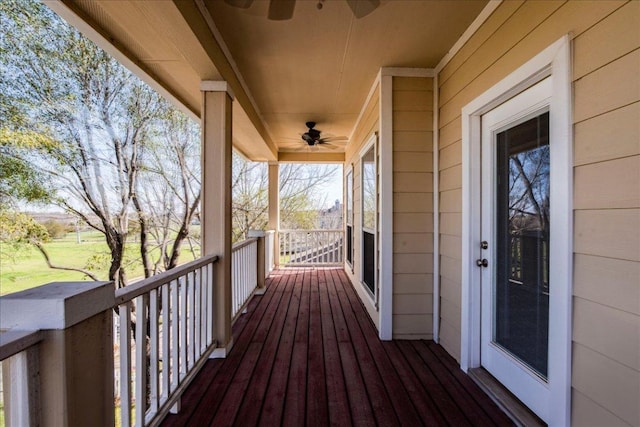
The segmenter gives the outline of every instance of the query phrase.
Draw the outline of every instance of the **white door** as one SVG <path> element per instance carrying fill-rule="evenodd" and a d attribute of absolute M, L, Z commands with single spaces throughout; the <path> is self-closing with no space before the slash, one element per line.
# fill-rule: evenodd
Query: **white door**
<path fill-rule="evenodd" d="M 552 89 L 551 78 L 546 78 L 482 116 L 481 179 L 481 258 L 476 261 L 481 270 L 481 364 L 516 396 L 543 419 L 547 419 L 549 411 L 548 365 L 549 357 L 549 259 L 550 225 L 550 162 L 549 105 Z"/>

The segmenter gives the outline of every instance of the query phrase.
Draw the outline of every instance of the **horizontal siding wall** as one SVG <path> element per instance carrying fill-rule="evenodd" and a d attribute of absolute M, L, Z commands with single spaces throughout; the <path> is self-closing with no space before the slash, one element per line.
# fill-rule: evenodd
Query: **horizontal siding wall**
<path fill-rule="evenodd" d="M 353 284 L 355 289 L 377 328 L 379 329 L 379 317 L 377 309 L 361 282 L 362 272 L 362 260 L 361 256 L 362 240 L 362 212 L 360 156 L 360 151 L 369 140 L 372 135 L 379 131 L 379 115 L 380 89 L 376 87 L 371 98 L 365 107 L 359 123 L 349 143 L 346 148 L 344 174 L 348 173 L 348 167 L 352 165 L 353 175 L 354 230 L 353 228 L 354 241 L 353 272 L 347 268 L 347 273 Z"/>
<path fill-rule="evenodd" d="M 433 151 L 433 79 L 421 77 L 393 77 L 393 280 L 394 284 L 393 307 L 393 338 L 398 339 L 433 339 Z"/>
<path fill-rule="evenodd" d="M 461 110 L 464 106 L 563 35 L 571 32 L 574 39 L 573 78 L 574 100 L 574 299 L 572 419 L 574 425 L 640 426 L 640 266 L 640 16 L 640 1 L 507 1 L 502 3 L 472 37 L 439 73 L 439 166 L 441 305 L 441 343 L 458 361 L 460 356 L 461 222 Z"/>

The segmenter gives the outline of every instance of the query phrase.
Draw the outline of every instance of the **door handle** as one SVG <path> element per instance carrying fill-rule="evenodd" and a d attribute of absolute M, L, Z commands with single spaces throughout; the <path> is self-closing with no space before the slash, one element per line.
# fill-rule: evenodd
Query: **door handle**
<path fill-rule="evenodd" d="M 477 259 L 476 261 L 476 265 L 479 267 L 488 267 L 488 260 L 483 258 L 484 259 Z"/>

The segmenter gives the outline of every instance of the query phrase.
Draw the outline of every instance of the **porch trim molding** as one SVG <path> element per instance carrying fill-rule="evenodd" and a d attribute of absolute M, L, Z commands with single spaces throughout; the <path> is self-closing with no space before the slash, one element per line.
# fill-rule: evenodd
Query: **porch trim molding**
<path fill-rule="evenodd" d="M 422 77 L 426 78 L 433 77 L 435 74 L 434 69 L 428 68 L 422 68 L 388 67 L 382 67 L 380 70 L 381 77 L 387 76 L 398 77 Z"/>
<path fill-rule="evenodd" d="M 230 97 L 232 101 L 235 99 L 235 95 L 232 89 L 229 84 L 225 81 L 211 80 L 201 81 L 200 86 L 200 90 L 204 92 L 226 92 Z"/>
<path fill-rule="evenodd" d="M 461 308 L 461 369 L 466 372 L 470 369 L 481 366 L 480 351 L 480 288 L 471 285 L 476 282 L 477 269 L 473 262 L 479 250 L 479 219 L 472 214 L 480 205 L 479 184 L 475 178 L 479 173 L 481 126 L 481 116 L 546 77 L 552 77 L 553 93 L 550 103 L 552 113 L 550 119 L 550 140 L 560 142 L 551 147 L 552 168 L 551 216 L 559 219 L 551 225 L 554 238 L 550 249 L 554 254 L 550 261 L 550 275 L 560 283 L 551 286 L 550 311 L 549 347 L 553 354 L 548 363 L 549 404 L 548 425 L 570 425 L 571 405 L 572 288 L 573 270 L 573 158 L 571 56 L 571 35 L 565 35 L 465 106 L 462 110 L 462 271 Z"/>
<path fill-rule="evenodd" d="M 490 0 L 482 11 L 478 15 L 452 47 L 439 62 L 435 68 L 435 74 L 439 74 L 439 73 L 477 31 L 498 7 L 504 0 Z"/>
<path fill-rule="evenodd" d="M 338 153 L 330 152 L 316 152 L 312 153 L 306 152 L 292 152 L 280 151 L 278 154 L 278 163 L 285 163 L 289 162 L 291 163 L 302 162 L 309 163 L 313 162 L 326 163 L 337 163 L 342 164 L 345 160 L 345 153 L 343 152 Z"/>
<path fill-rule="evenodd" d="M 380 74 L 379 132 L 380 132 L 378 144 L 379 156 L 380 196 L 380 221 L 379 228 L 380 238 L 379 247 L 380 253 L 378 287 L 379 291 L 379 339 L 384 340 L 391 340 L 393 336 L 393 251 L 393 110 L 393 75 L 386 75 L 383 67 Z"/>
<path fill-rule="evenodd" d="M 433 312 L 432 316 L 433 328 L 433 339 L 435 343 L 439 343 L 440 313 L 440 243 L 439 192 L 439 98 L 438 73 L 435 72 L 433 78 L 433 118 L 432 147 L 433 169 L 432 175 L 433 187 L 433 289 Z"/>
<path fill-rule="evenodd" d="M 364 188 L 363 184 L 364 170 L 364 164 L 362 160 L 364 156 L 370 149 L 374 149 L 374 157 L 376 160 L 376 192 L 380 194 L 380 188 L 377 182 L 377 178 L 380 173 L 380 169 L 377 163 L 377 158 L 379 154 L 379 132 L 373 132 L 361 147 L 358 153 L 360 182 L 360 226 L 358 230 L 360 241 L 360 246 L 359 273 L 357 276 L 358 286 L 354 286 L 358 295 L 365 305 L 368 311 L 372 317 L 378 316 L 378 323 L 377 327 L 379 336 L 382 329 L 380 322 L 381 318 L 380 313 L 380 276 L 378 273 L 380 266 L 378 262 L 378 253 L 380 249 L 380 241 L 378 234 L 380 227 L 378 207 L 376 205 L 376 216 L 374 230 L 375 243 L 374 260 L 374 292 L 371 292 L 364 283 L 364 243 L 362 235 L 364 231 Z"/>
<path fill-rule="evenodd" d="M 235 61 L 228 47 L 216 25 L 204 1 L 202 0 L 195 0 L 194 3 L 209 28 L 214 39 L 228 63 L 239 84 L 241 89 L 245 94 L 248 101 L 251 107 L 255 113 L 262 126 L 262 129 L 257 129 L 260 134 L 262 130 L 267 134 L 262 136 L 270 150 L 277 156 L 278 148 L 274 143 L 274 139 L 269 128 L 264 124 L 266 123 L 262 114 L 258 107 L 256 102 L 253 96 L 249 90 L 248 86 Z"/>

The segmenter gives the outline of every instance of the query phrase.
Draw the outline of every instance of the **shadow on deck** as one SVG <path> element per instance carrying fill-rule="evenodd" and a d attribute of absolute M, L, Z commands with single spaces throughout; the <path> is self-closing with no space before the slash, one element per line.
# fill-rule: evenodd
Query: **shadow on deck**
<path fill-rule="evenodd" d="M 381 342 L 372 323 L 342 269 L 284 269 L 274 271 L 268 281 L 266 294 L 252 298 L 246 313 L 239 318 L 234 327 L 235 346 L 227 359 L 209 360 L 183 396 L 180 414 L 166 417 L 163 426 L 204 425 L 226 426 L 331 425 L 413 426 L 424 425 L 512 425 L 511 421 L 459 368 L 456 362 L 438 345 L 431 341 L 399 341 Z"/>

